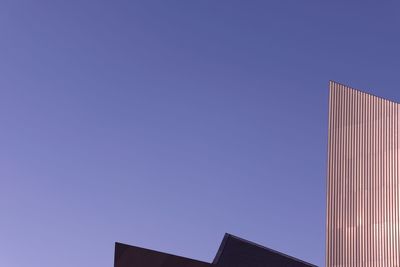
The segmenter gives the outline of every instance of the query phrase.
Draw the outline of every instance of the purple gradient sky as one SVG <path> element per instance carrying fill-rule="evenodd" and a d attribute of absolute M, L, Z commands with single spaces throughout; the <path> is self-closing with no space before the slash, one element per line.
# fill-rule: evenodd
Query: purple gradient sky
<path fill-rule="evenodd" d="M 212 260 L 225 231 L 320 265 L 324 263 L 325 192 L 328 80 L 332 79 L 399 102 L 400 6 L 393 1 L 333 1 L 223 1 L 39 1 L 2 0 L 0 4 L 0 212 L 0 266 L 15 267 L 65 267 L 112 267 L 114 242 L 119 241 L 208 261 Z"/>

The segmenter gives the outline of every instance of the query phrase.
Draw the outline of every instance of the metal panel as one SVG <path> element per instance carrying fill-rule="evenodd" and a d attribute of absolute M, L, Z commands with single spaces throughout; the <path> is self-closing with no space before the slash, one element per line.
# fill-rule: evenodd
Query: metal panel
<path fill-rule="evenodd" d="M 351 88 L 334 82 L 330 82 L 329 108 L 327 187 L 326 254 L 326 266 L 330 267 L 365 266 L 399 266 L 400 255 L 399 248 L 399 209 L 400 205 L 399 174 L 399 126 L 399 104 Z"/>

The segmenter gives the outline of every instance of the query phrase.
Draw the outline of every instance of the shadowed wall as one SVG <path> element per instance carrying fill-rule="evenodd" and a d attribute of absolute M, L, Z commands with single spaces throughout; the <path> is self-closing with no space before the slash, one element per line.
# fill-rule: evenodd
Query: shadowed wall
<path fill-rule="evenodd" d="M 115 248 L 114 267 L 207 267 L 211 266 L 210 264 L 186 258 L 155 251 L 138 247 L 126 245 L 120 243 L 116 243 Z"/>
<path fill-rule="evenodd" d="M 290 256 L 284 254 L 259 245 L 226 233 L 221 244 L 213 263 L 207 263 L 165 253 L 119 243 L 115 243 L 115 248 L 114 267 L 213 267 L 264 267 L 268 266 L 281 267 L 315 267 L 315 265 L 310 264 Z"/>

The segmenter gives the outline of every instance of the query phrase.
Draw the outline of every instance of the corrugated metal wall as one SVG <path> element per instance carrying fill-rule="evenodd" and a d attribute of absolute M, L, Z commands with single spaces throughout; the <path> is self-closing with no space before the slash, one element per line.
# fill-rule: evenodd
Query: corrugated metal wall
<path fill-rule="evenodd" d="M 399 185 L 399 123 L 400 113 L 399 104 L 368 94 L 353 89 L 331 81 L 330 85 L 329 108 L 328 164 L 327 175 L 327 221 L 326 266 L 376 266 L 385 267 L 400 266 L 399 227 L 400 190 Z"/>

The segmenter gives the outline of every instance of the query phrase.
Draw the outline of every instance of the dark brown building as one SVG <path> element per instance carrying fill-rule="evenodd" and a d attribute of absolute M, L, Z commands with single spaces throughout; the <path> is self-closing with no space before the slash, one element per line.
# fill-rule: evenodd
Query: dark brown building
<path fill-rule="evenodd" d="M 116 243 L 115 248 L 114 267 L 266 267 L 270 266 L 277 267 L 311 267 L 315 265 L 303 261 L 273 250 L 226 233 L 224 238 L 213 262 L 209 263 L 164 253 L 143 248 Z"/>

